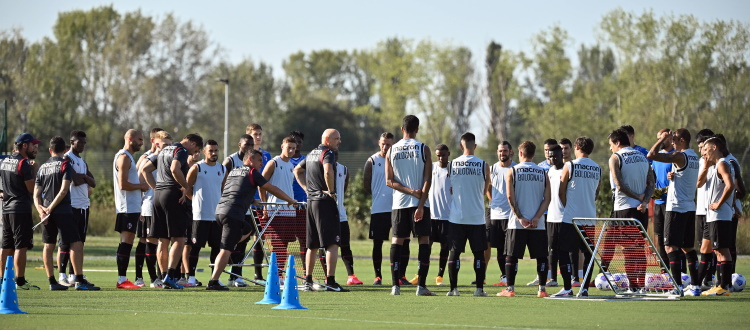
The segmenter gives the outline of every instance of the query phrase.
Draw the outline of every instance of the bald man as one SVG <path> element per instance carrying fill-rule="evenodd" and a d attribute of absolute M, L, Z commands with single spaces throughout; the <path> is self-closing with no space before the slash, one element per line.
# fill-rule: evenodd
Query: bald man
<path fill-rule="evenodd" d="M 336 177 L 336 158 L 335 153 L 338 149 L 341 142 L 340 133 L 334 129 L 326 129 L 323 134 L 320 145 L 308 154 L 304 162 L 300 163 L 294 170 L 295 177 L 300 184 L 307 192 L 309 204 L 307 210 L 307 242 L 305 291 L 314 291 L 312 275 L 316 255 L 315 250 L 323 247 L 326 251 L 326 291 L 341 292 L 348 292 L 349 290 L 341 287 L 335 280 L 335 273 L 341 236 L 337 202 L 337 194 L 335 181 Z"/>
<path fill-rule="evenodd" d="M 115 231 L 120 232 L 120 242 L 118 246 L 116 257 L 118 269 L 118 279 L 116 289 L 139 289 L 140 287 L 128 280 L 126 275 L 129 263 L 130 255 L 135 236 L 137 224 L 140 220 L 141 206 L 141 193 L 148 190 L 147 184 L 140 181 L 135 159 L 133 154 L 141 149 L 144 143 L 142 133 L 131 128 L 124 134 L 124 147 L 115 154 L 113 165 L 113 175 L 116 211 L 117 215 L 116 220 Z"/>

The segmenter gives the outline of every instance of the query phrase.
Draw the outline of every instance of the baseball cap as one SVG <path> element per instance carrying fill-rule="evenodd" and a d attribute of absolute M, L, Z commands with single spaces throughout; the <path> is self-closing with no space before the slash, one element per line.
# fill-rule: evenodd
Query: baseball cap
<path fill-rule="evenodd" d="M 29 143 L 38 144 L 42 141 L 40 141 L 36 139 L 29 133 L 21 133 L 16 139 L 14 144 L 19 145 L 25 143 Z"/>

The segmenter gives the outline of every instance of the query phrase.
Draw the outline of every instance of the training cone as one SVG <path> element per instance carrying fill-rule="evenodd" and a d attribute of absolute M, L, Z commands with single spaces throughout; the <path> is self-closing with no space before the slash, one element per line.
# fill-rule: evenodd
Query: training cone
<path fill-rule="evenodd" d="M 16 290 L 16 286 L 14 270 L 14 262 L 12 256 L 8 256 L 4 273 L 2 284 L 2 291 L 0 294 L 0 314 L 27 314 L 21 310 L 20 311 Z"/>
<path fill-rule="evenodd" d="M 308 309 L 301 305 L 299 299 L 299 294 L 297 288 L 297 281 L 295 268 L 294 263 L 294 257 L 290 256 L 288 260 L 286 272 L 285 287 L 280 305 L 274 307 L 271 309 Z"/>
<path fill-rule="evenodd" d="M 260 301 L 256 302 L 256 304 L 281 304 L 281 295 L 279 281 L 278 268 L 276 254 L 275 252 L 271 254 L 270 262 L 266 284 L 264 294 L 264 298 Z"/>

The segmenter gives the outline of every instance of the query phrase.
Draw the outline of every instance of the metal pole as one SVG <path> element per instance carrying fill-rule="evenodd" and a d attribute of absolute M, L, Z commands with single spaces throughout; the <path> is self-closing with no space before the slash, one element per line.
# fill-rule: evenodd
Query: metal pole
<path fill-rule="evenodd" d="M 224 157 L 228 157 L 229 153 L 229 111 L 228 107 L 229 99 L 229 83 L 228 78 L 225 82 L 225 111 L 224 116 L 225 114 L 224 127 Z"/>

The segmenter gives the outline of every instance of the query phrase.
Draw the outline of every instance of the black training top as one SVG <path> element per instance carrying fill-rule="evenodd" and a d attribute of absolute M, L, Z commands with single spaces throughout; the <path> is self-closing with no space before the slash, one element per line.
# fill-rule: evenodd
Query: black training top
<path fill-rule="evenodd" d="M 171 189 L 179 189 L 181 187 L 174 178 L 171 172 L 171 165 L 174 159 L 180 162 L 183 175 L 187 175 L 189 168 L 187 160 L 188 156 L 187 150 L 179 143 L 174 143 L 173 145 L 165 147 L 158 153 L 158 155 L 149 157 L 149 160 L 157 167 L 156 184 L 156 190 Z"/>
<path fill-rule="evenodd" d="M 258 188 L 264 185 L 268 182 L 259 171 L 247 166 L 242 166 L 229 171 L 221 197 L 216 209 L 216 215 L 225 215 L 231 218 L 239 219 L 243 219 L 254 198 L 254 193 Z"/>
<path fill-rule="evenodd" d="M 25 181 L 34 179 L 32 166 L 27 159 L 23 157 L 18 153 L 13 153 L 11 156 L 4 159 L 0 162 L 0 188 L 3 192 L 4 196 L 2 208 L 3 212 L 8 214 L 15 213 L 32 213 L 32 193 L 28 191 Z"/>
<path fill-rule="evenodd" d="M 42 189 L 43 206 L 49 206 L 62 188 L 63 180 L 67 180 L 72 181 L 74 170 L 70 161 L 61 157 L 52 157 L 41 165 L 37 174 L 35 184 Z M 72 210 L 70 193 L 67 193 L 62 201 L 52 210 L 51 214 L 72 214 Z"/>
<path fill-rule="evenodd" d="M 336 158 L 333 150 L 322 144 L 308 154 L 304 162 L 302 162 L 298 165 L 306 170 L 306 180 L 308 200 L 318 200 L 331 199 L 328 195 L 323 193 L 323 191 L 328 191 L 329 189 L 325 181 L 324 164 L 332 164 L 334 173 L 334 181 L 336 177 Z M 335 183 L 334 187 L 330 187 L 335 191 Z"/>

